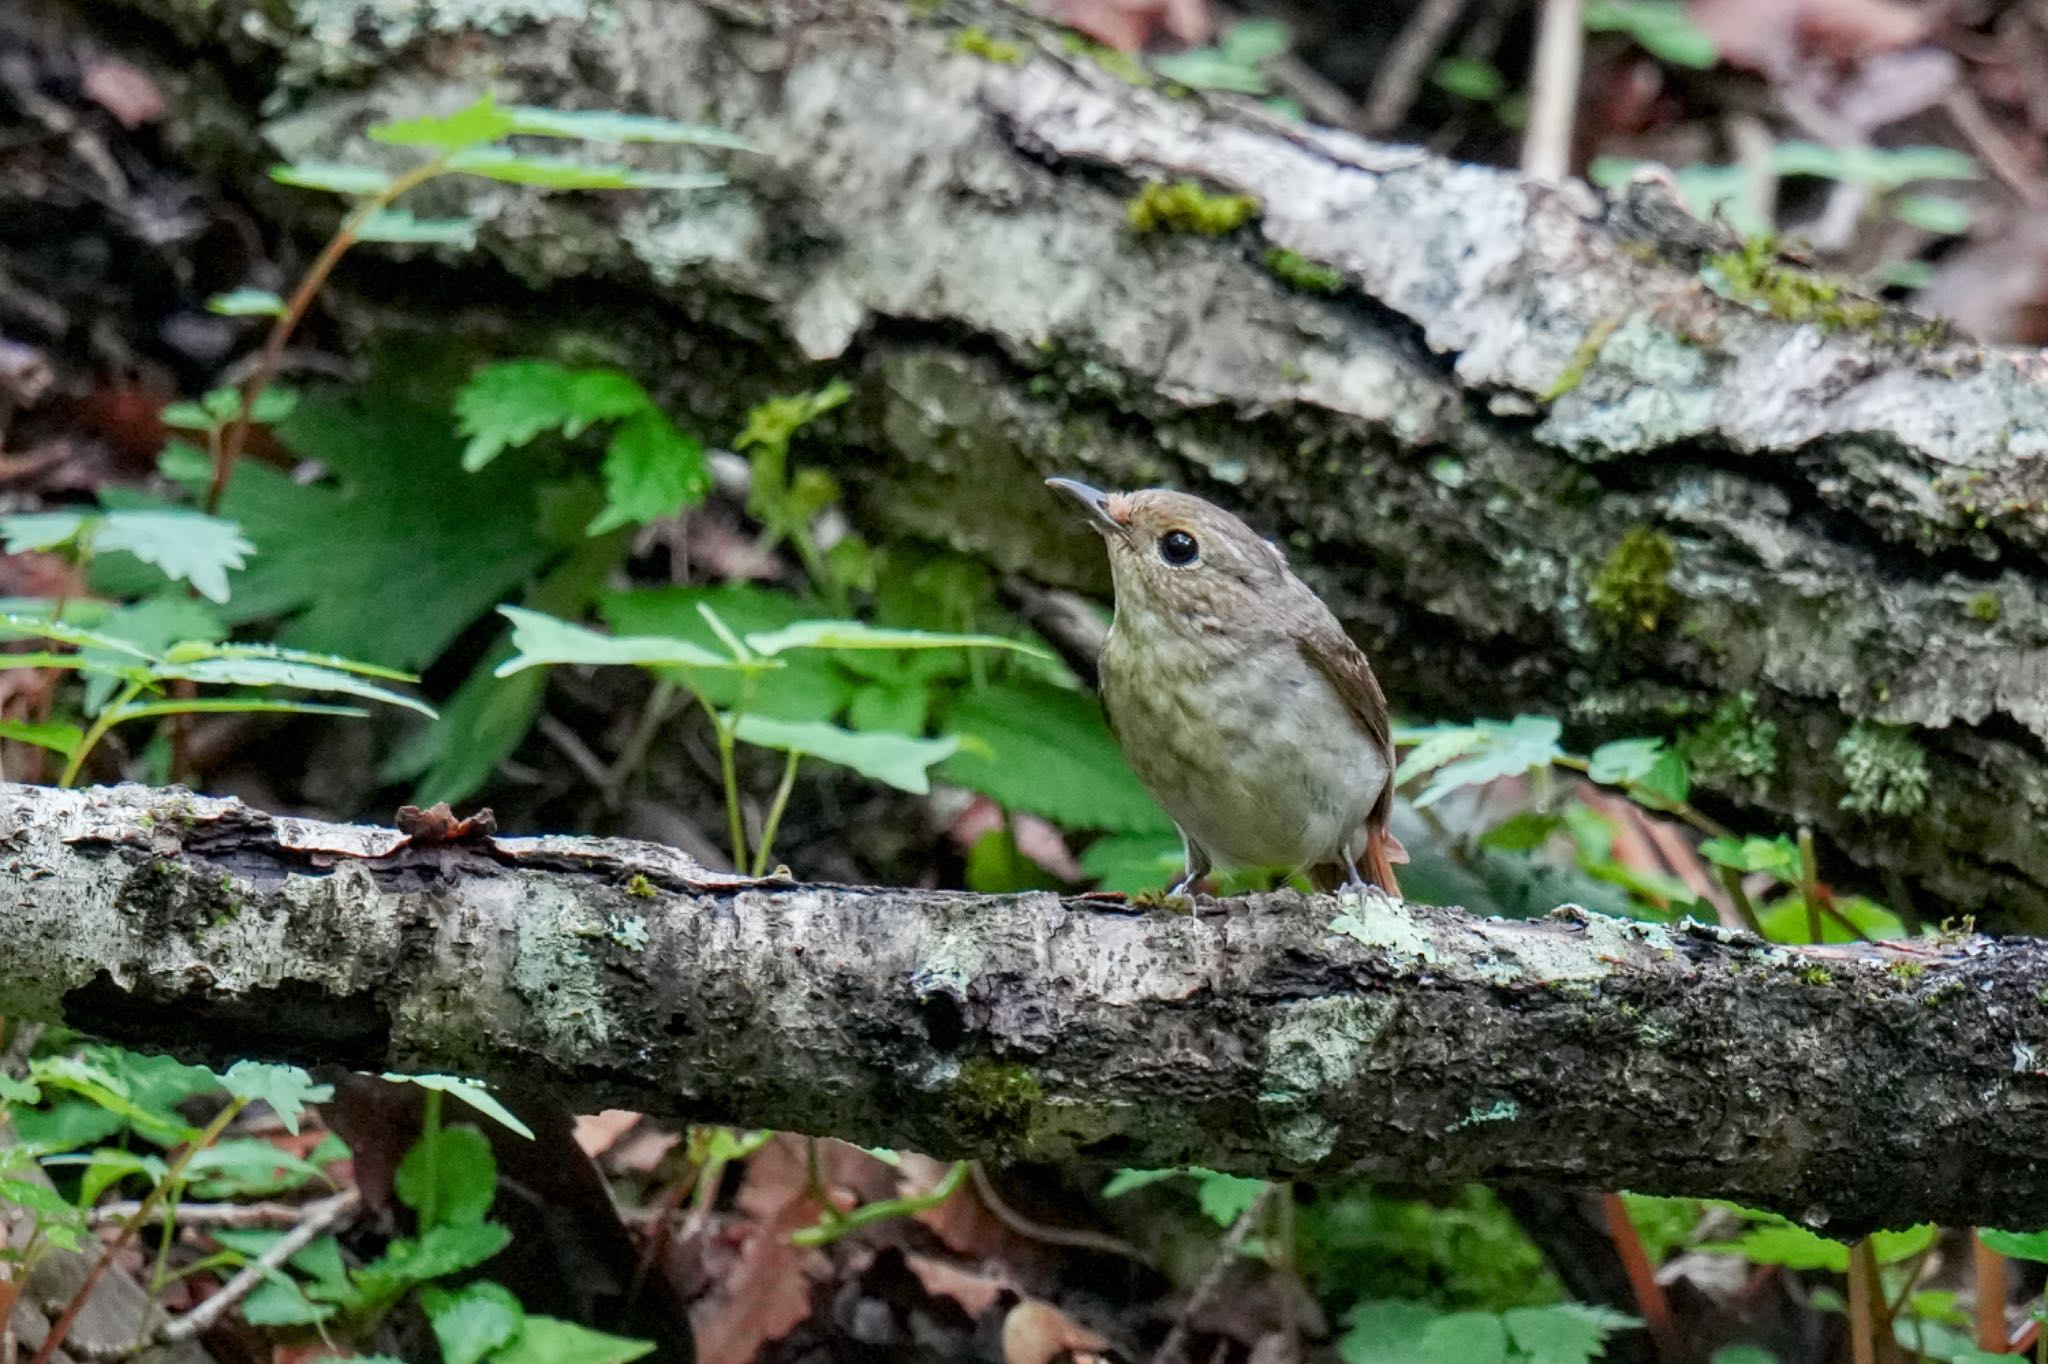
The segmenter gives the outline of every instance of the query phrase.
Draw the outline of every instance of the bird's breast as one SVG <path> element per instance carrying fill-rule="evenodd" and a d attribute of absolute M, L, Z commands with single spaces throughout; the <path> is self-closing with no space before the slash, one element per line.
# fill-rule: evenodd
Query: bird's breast
<path fill-rule="evenodd" d="M 1242 648 L 1221 647 L 1221 641 L 1131 630 L 1121 617 L 1106 646 L 1101 667 L 1104 705 L 1131 767 L 1182 829 L 1223 864 L 1301 866 L 1338 855 L 1375 803 L 1388 776 L 1384 755 L 1366 736 L 1333 686 L 1285 639 Z"/>

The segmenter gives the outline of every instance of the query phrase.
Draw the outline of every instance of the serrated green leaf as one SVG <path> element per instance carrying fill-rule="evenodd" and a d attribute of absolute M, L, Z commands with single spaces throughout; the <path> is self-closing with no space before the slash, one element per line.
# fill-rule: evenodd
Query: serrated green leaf
<path fill-rule="evenodd" d="M 223 1139 L 195 1154 L 185 1169 L 196 1197 L 214 1200 L 268 1197 L 285 1192 L 322 1176 L 317 1165 L 269 1142 L 251 1138 Z"/>
<path fill-rule="evenodd" d="M 1424 1329 L 1416 1364 L 1505 1364 L 1507 1357 L 1507 1337 L 1505 1325 L 1497 1314 L 1487 1312 L 1458 1312 L 1434 1318 Z"/>
<path fill-rule="evenodd" d="M 1640 779 L 1648 774 L 1665 748 L 1663 741 L 1657 738 L 1631 738 L 1609 742 L 1594 750 L 1589 759 L 1588 777 L 1593 781 L 1605 784 L 1621 784 Z"/>
<path fill-rule="evenodd" d="M 626 634 L 648 634 L 676 638 L 724 656 L 727 649 L 699 610 L 708 607 L 732 629 L 743 635 L 778 629 L 815 613 L 792 594 L 741 584 L 714 588 L 674 587 L 607 593 L 600 598 L 600 612 L 613 629 Z M 785 720 L 835 720 L 849 702 L 856 684 L 837 656 L 815 651 L 794 651 L 773 660 L 756 660 L 756 666 L 771 664 L 770 670 L 750 673 L 701 671 L 690 676 L 689 683 L 719 709 L 743 705 L 747 711 Z"/>
<path fill-rule="evenodd" d="M 629 418 L 654 406 L 643 388 L 628 376 L 613 370 L 575 370 L 539 360 L 517 360 L 483 366 L 455 397 L 460 433 L 470 439 L 461 459 L 464 468 L 473 472 L 484 468 L 506 450 L 524 445 L 545 432 L 558 431 L 572 438 L 597 421 Z"/>
<path fill-rule="evenodd" d="M 211 389 L 202 396 L 201 403 L 209 415 L 217 421 L 224 422 L 232 419 L 240 414 L 242 406 L 242 394 L 237 388 L 223 385 Z"/>
<path fill-rule="evenodd" d="M 691 144 L 735 150 L 754 150 L 751 144 L 736 134 L 710 126 L 686 124 L 663 118 L 604 110 L 566 110 L 524 106 L 509 110 L 514 120 L 513 134 L 576 139 L 595 142 L 624 143 L 637 142 Z"/>
<path fill-rule="evenodd" d="M 1529 852 L 1541 846 L 1564 827 L 1564 820 L 1558 815 L 1535 811 L 1522 811 L 1505 819 L 1482 834 L 1478 841 L 1481 847 L 1506 852 Z"/>
<path fill-rule="evenodd" d="M 796 622 L 776 630 L 751 633 L 745 637 L 747 645 L 757 653 L 770 657 L 793 649 L 874 650 L 964 648 L 993 648 L 1013 651 L 1044 659 L 1052 657 L 1046 650 L 1026 641 L 996 635 L 964 634 L 870 626 L 857 621 L 812 620 Z"/>
<path fill-rule="evenodd" d="M 1173 826 L 1123 760 L 1092 696 L 1027 680 L 998 683 L 969 692 L 940 718 L 943 725 L 960 739 L 960 749 L 938 769 L 944 779 L 991 797 L 1006 808 L 1038 814 L 1074 828 L 1104 829 L 1119 833 L 1170 832 Z"/>
<path fill-rule="evenodd" d="M 1440 1314 L 1426 1303 L 1394 1299 L 1361 1302 L 1346 1315 L 1347 1333 L 1338 1341 L 1338 1354 L 1345 1364 L 1416 1364 L 1422 1353 L 1424 1334 Z"/>
<path fill-rule="evenodd" d="M 1842 1243 L 1823 1237 L 1790 1223 L 1776 1222 L 1751 1228 L 1735 1240 L 1703 1244 L 1697 1248 L 1707 1253 L 1739 1255 L 1759 1265 L 1778 1265 L 1797 1270 L 1827 1270 L 1844 1273 L 1848 1267 L 1850 1248 Z"/>
<path fill-rule="evenodd" d="M 1474 726 L 1483 741 L 1464 755 L 1437 768 L 1422 793 L 1415 798 L 1416 808 L 1428 808 L 1455 791 L 1546 767 L 1563 755 L 1558 743 L 1562 725 L 1552 717 L 1523 715 L 1506 724 L 1484 720 Z"/>
<path fill-rule="evenodd" d="M 400 1201 L 420 1215 L 422 1226 L 481 1224 L 497 1194 L 497 1167 L 488 1140 L 472 1126 L 452 1125 L 425 1132 L 408 1151 L 396 1173 L 394 1187 Z"/>
<path fill-rule="evenodd" d="M 1931 1224 L 1923 1224 L 1897 1231 L 1884 1230 L 1873 1233 L 1870 1239 L 1873 1255 L 1882 1266 L 1897 1263 L 1920 1254 L 1935 1242 L 1939 1234 L 1939 1228 Z"/>
<path fill-rule="evenodd" d="M 498 108 L 493 94 L 487 93 L 476 101 L 448 115 L 421 117 L 372 125 L 366 132 L 372 140 L 393 145 L 430 147 L 443 150 L 458 150 L 496 141 L 514 131 L 515 121 L 509 112 Z"/>
<path fill-rule="evenodd" d="M 492 1356 L 492 1364 L 629 1364 L 656 1349 L 654 1342 L 623 1338 L 546 1316 L 528 1315 L 519 1334 L 512 1344 Z"/>
<path fill-rule="evenodd" d="M 1487 746 L 1490 741 L 1488 734 L 1476 725 L 1458 725 L 1409 730 L 1395 734 L 1396 743 L 1413 745 L 1397 767 L 1394 778 L 1397 785 L 1404 785 L 1416 777 L 1435 770 L 1458 758 Z"/>
<path fill-rule="evenodd" d="M 514 1340 L 524 1325 L 525 1314 L 515 1295 L 497 1283 L 482 1280 L 452 1291 L 431 1285 L 422 1290 L 420 1301 L 440 1348 L 442 1364 L 474 1364 Z"/>
<path fill-rule="evenodd" d="M 40 1088 L 32 1081 L 0 1073 L 0 1103 L 16 1103 L 31 1104 L 39 1102 L 41 1095 Z"/>
<path fill-rule="evenodd" d="M 7 1176 L 0 1178 L 0 1207 L 18 1208 L 41 1221 L 56 1221 L 77 1220 L 80 1211 L 51 1188 L 37 1181 Z"/>
<path fill-rule="evenodd" d="M 323 162 L 300 162 L 273 167 L 269 174 L 274 181 L 289 186 L 313 189 L 353 196 L 370 196 L 382 193 L 394 182 L 389 174 L 375 168 Z"/>
<path fill-rule="evenodd" d="M 559 664 L 670 666 L 715 669 L 732 669 L 750 666 L 679 639 L 661 636 L 621 636 L 604 634 L 519 607 L 499 607 L 500 613 L 512 622 L 514 655 L 494 670 L 497 677 L 506 677 L 530 667 Z"/>
<path fill-rule="evenodd" d="M 1604 1354 L 1607 1337 L 1614 1332 L 1636 1328 L 1642 1324 L 1638 1319 L 1603 1306 L 1574 1303 L 1556 1304 L 1510 1309 L 1502 1314 L 1503 1324 L 1515 1348 L 1533 1364 L 1586 1364 Z"/>
<path fill-rule="evenodd" d="M 702 501 L 711 483 L 701 442 L 679 430 L 665 414 L 650 405 L 623 420 L 609 443 L 603 466 L 607 503 L 586 529 L 593 537 L 627 525 L 645 525 L 671 516 Z"/>
<path fill-rule="evenodd" d="M 1119 1169 L 1103 1188 L 1101 1197 L 1108 1199 L 1119 1197 L 1139 1189 L 1185 1176 L 1187 1172 L 1179 1168 L 1155 1170 L 1133 1169 Z"/>
<path fill-rule="evenodd" d="M 510 1241 L 511 1235 L 501 1224 L 487 1223 L 464 1225 L 445 1224 L 431 1228 L 415 1239 L 392 1241 L 381 1258 L 358 1272 L 371 1286 L 398 1290 L 472 1269 L 498 1254 Z"/>
<path fill-rule="evenodd" d="M 179 663 L 166 662 L 153 665 L 152 675 L 163 680 L 185 680 L 204 685 L 232 685 L 258 687 L 284 686 L 307 691 L 351 695 L 409 709 L 433 719 L 436 712 L 422 701 L 339 670 L 266 658 L 214 657 Z"/>
<path fill-rule="evenodd" d="M 1989 1248 L 2007 1257 L 2048 1264 L 2048 1230 L 2029 1232 L 2018 1232 L 1988 1229 L 1982 1229 L 1977 1232 L 1978 1237 Z"/>
<path fill-rule="evenodd" d="M 735 735 L 744 742 L 785 752 L 795 752 L 844 766 L 870 778 L 913 794 L 928 794 L 930 787 L 929 769 L 953 754 L 959 744 L 955 738 L 923 739 L 885 731 L 856 731 L 823 722 L 782 720 L 759 714 L 742 714 L 735 727 Z"/>
<path fill-rule="evenodd" d="M 333 1316 L 339 1309 L 333 1305 L 312 1302 L 298 1284 L 287 1276 L 280 1273 L 267 1276 L 241 1303 L 242 1316 L 251 1326 L 280 1327 L 312 1325 Z"/>
<path fill-rule="evenodd" d="M 1200 1168 L 1192 1168 L 1188 1172 L 1196 1181 L 1199 1206 L 1205 1215 L 1220 1226 L 1230 1227 L 1251 1208 L 1268 1186 L 1265 1181 L 1220 1173 Z"/>
<path fill-rule="evenodd" d="M 332 1098 L 332 1086 L 316 1083 L 299 1067 L 244 1060 L 238 1062 L 220 1077 L 222 1085 L 236 1098 L 266 1103 L 290 1133 L 297 1134 L 299 1118 L 309 1104 L 323 1102 Z"/>
<path fill-rule="evenodd" d="M 68 756 L 74 752 L 84 737 L 81 726 L 64 722 L 35 722 L 0 720 L 0 739 L 24 743 Z M 0 655 L 0 662 L 6 662 L 5 655 Z"/>
<path fill-rule="evenodd" d="M 125 510 L 108 513 L 90 533 L 95 549 L 102 552 L 124 552 L 154 566 L 174 580 L 185 581 L 210 600 L 224 604 L 229 598 L 228 572 L 242 568 L 255 548 L 234 522 L 192 511 L 153 511 Z"/>
<path fill-rule="evenodd" d="M 210 297 L 206 304 L 209 311 L 219 315 L 234 317 L 257 316 L 277 317 L 283 315 L 285 308 L 284 300 L 273 291 L 249 288 L 243 288 L 224 292 Z"/>
<path fill-rule="evenodd" d="M 393 1083 L 411 1084 L 421 1088 L 441 1092 L 459 1100 L 478 1112 L 530 1141 L 534 1136 L 533 1131 L 491 1094 L 481 1082 L 443 1074 L 384 1072 L 382 1078 Z"/>
<path fill-rule="evenodd" d="M 429 403 L 414 390 L 402 388 L 393 361 L 379 364 L 367 388 L 341 398 L 308 394 L 277 434 L 294 456 L 324 465 L 330 477 L 311 485 L 255 460 L 237 468 L 223 507 L 259 549 L 235 583 L 229 610 L 234 621 L 288 618 L 280 637 L 283 644 L 416 670 L 430 662 L 479 617 L 529 580 L 549 551 L 533 534 L 539 485 L 529 461 L 509 461 L 483 475 L 464 477 L 459 470 L 459 446 L 444 396 Z"/>
<path fill-rule="evenodd" d="M 449 246 L 466 250 L 476 245 L 480 222 L 471 218 L 449 218 L 423 219 L 402 208 L 388 208 L 372 213 L 358 228 L 356 236 L 359 241 L 393 244 L 421 244 Z"/>

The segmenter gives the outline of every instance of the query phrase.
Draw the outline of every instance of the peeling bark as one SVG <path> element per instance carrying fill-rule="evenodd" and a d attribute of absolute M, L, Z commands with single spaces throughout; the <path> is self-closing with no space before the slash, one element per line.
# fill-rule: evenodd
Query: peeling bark
<path fill-rule="evenodd" d="M 1476 1180 L 1711 1195 L 1781 1210 L 1839 1235 L 1932 1219 L 1955 1224 L 2034 1225 L 2048 1220 L 2048 1174 L 2030 1152 L 2048 1105 L 2048 945 L 1968 938 L 1934 949 L 1782 949 L 1710 926 L 1630 924 L 1567 907 L 1537 922 L 1495 920 L 1375 899 L 1349 906 L 1285 893 L 1142 914 L 1088 900 L 824 886 L 715 874 L 658 845 L 549 836 L 417 849 L 387 830 L 270 817 L 233 802 L 135 786 L 77 792 L 0 786 L 0 1015 L 51 1020 L 182 1055 L 465 1073 L 548 1094 L 579 1112 L 622 1105 L 686 1120 L 769 1126 L 950 1155 L 1208 1167 L 1315 1179 L 1355 1172 L 1423 1186 Z"/>
<path fill-rule="evenodd" d="M 1614 202 L 1234 108 L 1131 87 L 1033 29 L 1017 66 L 957 51 L 949 18 L 919 22 L 889 4 L 790 10 L 668 0 L 329 0 L 290 7 L 126 0 L 170 26 L 152 57 L 197 126 L 257 125 L 264 146 L 194 144 L 194 155 L 241 184 L 264 156 L 389 156 L 360 137 L 366 122 L 494 87 L 507 99 L 625 107 L 725 124 L 761 148 L 717 195 L 542 199 L 500 187 L 464 192 L 487 221 L 483 253 L 535 287 L 554 322 L 664 338 L 647 368 L 672 371 L 700 415 L 730 414 L 764 373 L 812 364 L 854 378 L 859 395 L 847 424 L 868 522 L 943 537 L 1006 568 L 1072 582 L 1099 572 L 1093 549 L 1046 504 L 1037 479 L 1059 471 L 1126 485 L 1175 480 L 1233 504 L 1283 541 L 1375 656 L 1398 707 L 1415 718 L 1535 709 L 1565 715 L 1583 736 L 1685 730 L 1711 799 L 1762 829 L 1809 822 L 1831 843 L 1830 876 L 1870 883 L 1907 911 L 2048 927 L 2048 804 L 2044 482 L 2048 389 L 2025 361 L 1939 340 L 1915 319 L 1814 305 L 1810 321 L 1782 321 L 1709 291 L 1699 268 L 1721 242 L 1647 185 Z M 1125 203 L 1141 183 L 1172 176 L 1259 198 L 1256 223 L 1221 238 L 1131 231 Z M 1290 291 L 1264 264 L 1271 247 L 1335 268 L 1347 283 L 1330 297 Z M 59 6 L 71 23 L 109 25 L 108 8 Z M 304 198 L 275 193 L 271 212 L 303 213 Z"/>

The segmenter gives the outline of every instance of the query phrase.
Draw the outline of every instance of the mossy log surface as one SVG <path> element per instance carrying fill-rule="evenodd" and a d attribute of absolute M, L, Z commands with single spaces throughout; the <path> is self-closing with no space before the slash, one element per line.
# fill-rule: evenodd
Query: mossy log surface
<path fill-rule="evenodd" d="M 406 266 L 402 297 L 359 266 L 344 285 L 396 312 L 419 311 L 435 271 L 470 277 L 448 305 L 610 338 L 650 338 L 638 365 L 709 422 L 774 384 L 847 376 L 859 394 L 839 427 L 868 526 L 942 537 L 1001 566 L 1056 581 L 1097 583 L 1099 553 L 1038 487 L 1053 472 L 1122 485 L 1174 482 L 1234 505 L 1283 544 L 1376 658 L 1399 710 L 1417 719 L 1538 711 L 1562 715 L 1582 738 L 1684 732 L 1711 804 L 1753 830 L 1818 829 L 1830 880 L 1865 883 L 1917 917 L 2048 928 L 2048 567 L 2048 387 L 2033 362 L 1942 339 L 1937 328 L 1778 274 L 1640 183 L 1614 200 L 1277 120 L 1261 111 L 1136 87 L 1007 12 L 862 3 L 790 7 L 659 0 L 312 0 L 288 6 L 221 0 L 38 1 L 125 49 L 163 81 L 194 162 L 241 186 L 267 158 L 394 158 L 362 133 L 371 120 L 453 106 L 486 86 L 510 101 L 621 108 L 720 124 L 753 141 L 726 189 L 702 195 L 540 196 L 506 186 L 464 186 L 460 205 L 485 221 L 479 254 Z M 297 191 L 259 190 L 259 210 L 312 227 L 333 221 Z M 160 27 L 122 30 L 122 11 L 149 13 Z M 958 41 L 965 23 L 1006 47 Z"/>
<path fill-rule="evenodd" d="M 587 1112 L 618 1105 L 692 1121 L 770 1126 L 934 1153 L 1324 1177 L 1350 1171 L 1426 1186 L 1476 1180 L 1721 1196 L 1782 1211 L 1839 1235 L 1921 1221 L 2030 1226 L 2048 1222 L 2048 1170 L 2032 1152 L 2048 1103 L 2048 944 L 1970 939 L 1922 949 L 1783 949 L 1705 925 L 1641 925 L 1565 908 L 1538 922 L 1479 919 L 1457 910 L 1282 894 L 1147 912 L 1045 893 L 1006 897 L 817 885 L 716 874 L 659 845 L 555 836 L 416 848 L 391 830 L 271 817 L 234 802 L 130 786 L 77 791 L 0 786 L 0 1016 L 51 1020 L 200 1060 L 234 1057 L 477 1075 Z"/>

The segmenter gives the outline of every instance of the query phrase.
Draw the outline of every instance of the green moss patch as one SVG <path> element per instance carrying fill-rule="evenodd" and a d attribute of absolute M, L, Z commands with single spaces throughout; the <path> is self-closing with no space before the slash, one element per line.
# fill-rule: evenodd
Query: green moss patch
<path fill-rule="evenodd" d="M 1132 229 L 1140 234 L 1163 233 L 1182 233 L 1206 236 L 1223 236 L 1243 226 L 1261 213 L 1260 200 L 1250 195 L 1213 193 L 1191 178 L 1170 183 L 1148 182 L 1127 204 L 1127 219 Z"/>

